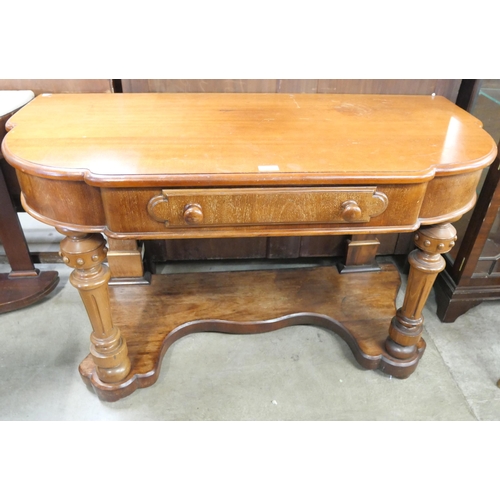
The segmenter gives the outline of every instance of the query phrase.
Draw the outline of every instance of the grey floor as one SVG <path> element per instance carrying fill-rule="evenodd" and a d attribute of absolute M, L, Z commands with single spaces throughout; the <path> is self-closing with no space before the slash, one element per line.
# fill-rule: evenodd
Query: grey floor
<path fill-rule="evenodd" d="M 186 336 L 178 341 L 167 351 L 157 383 L 115 403 L 101 402 L 81 381 L 77 369 L 79 362 L 88 354 L 90 325 L 77 292 L 68 282 L 70 270 L 59 264 L 39 264 L 41 270 L 56 269 L 60 274 L 60 283 L 52 294 L 37 304 L 21 310 L 0 315 L 0 420 L 13 420 L 323 420 L 341 421 L 422 420 L 449 421 L 500 420 L 500 389 L 495 385 L 500 376 L 500 302 L 483 303 L 451 324 L 442 324 L 435 315 L 436 303 L 432 293 L 424 312 L 427 348 L 417 370 L 408 380 L 398 380 L 376 371 L 367 371 L 359 368 L 346 344 L 334 334 L 317 327 L 296 326 L 265 334 L 250 336 L 225 335 L 207 332 Z M 229 267 L 216 263 L 167 266 L 162 272 L 215 271 Z M 27 236 L 32 246 L 58 238 L 44 227 L 32 227 Z M 251 262 L 232 266 L 259 267 L 260 263 Z M 0 263 L 0 272 L 9 272 L 10 266 Z M 401 303 L 401 291 L 396 302 Z"/>

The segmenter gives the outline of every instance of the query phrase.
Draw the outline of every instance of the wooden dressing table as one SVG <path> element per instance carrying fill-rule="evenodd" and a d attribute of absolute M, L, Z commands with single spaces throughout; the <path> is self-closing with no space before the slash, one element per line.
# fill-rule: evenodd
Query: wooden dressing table
<path fill-rule="evenodd" d="M 92 324 L 90 355 L 80 364 L 80 374 L 102 399 L 112 402 L 156 381 L 165 350 L 177 339 L 192 332 L 260 333 L 293 324 L 314 324 L 330 329 L 345 339 L 361 366 L 404 378 L 411 375 L 424 351 L 422 310 L 437 273 L 445 267 L 442 255 L 452 247 L 457 236 L 451 223 L 474 205 L 480 172 L 495 159 L 496 146 L 479 121 L 444 98 L 432 96 L 293 94 L 69 94 L 39 96 L 9 120 L 2 150 L 7 161 L 17 169 L 26 211 L 66 235 L 60 246 L 64 262 L 74 269 L 70 282 L 79 290 Z M 153 275 L 150 283 L 142 278 L 137 239 L 329 235 L 352 235 L 348 268 L 322 267 L 307 269 L 164 275 Z M 394 302 L 400 281 L 396 268 L 388 264 L 373 266 L 370 234 L 416 231 L 416 249 L 409 256 L 411 270 L 403 306 L 396 312 Z M 110 271 L 105 264 L 107 249 L 102 233 L 109 237 L 109 265 L 133 266 L 136 283 L 109 287 Z"/>

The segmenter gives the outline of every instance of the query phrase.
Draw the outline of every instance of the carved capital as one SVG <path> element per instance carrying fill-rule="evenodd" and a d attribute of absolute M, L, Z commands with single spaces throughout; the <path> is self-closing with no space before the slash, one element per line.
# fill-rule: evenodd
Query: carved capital
<path fill-rule="evenodd" d="M 65 232 L 66 238 L 61 242 L 59 255 L 62 257 L 64 263 L 70 267 L 80 270 L 89 270 L 100 264 L 106 259 L 107 249 L 105 245 L 105 240 L 101 234 L 86 234 Z"/>
<path fill-rule="evenodd" d="M 433 226 L 421 227 L 417 232 L 414 238 L 416 246 L 428 254 L 442 254 L 448 252 L 454 246 L 457 239 L 456 231 L 453 225 L 448 223 Z"/>

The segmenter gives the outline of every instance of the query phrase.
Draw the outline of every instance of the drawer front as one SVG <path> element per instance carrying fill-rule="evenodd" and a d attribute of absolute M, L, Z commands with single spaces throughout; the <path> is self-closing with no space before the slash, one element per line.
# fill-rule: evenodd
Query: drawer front
<path fill-rule="evenodd" d="M 367 223 L 372 218 L 384 212 L 388 205 L 388 200 L 384 193 L 378 192 L 376 187 L 334 187 L 330 188 L 268 188 L 264 189 L 250 188 L 215 189 L 164 189 L 161 194 L 151 198 L 147 206 L 148 215 L 155 221 L 164 223 L 166 227 L 209 226 L 222 226 L 290 224 Z"/>

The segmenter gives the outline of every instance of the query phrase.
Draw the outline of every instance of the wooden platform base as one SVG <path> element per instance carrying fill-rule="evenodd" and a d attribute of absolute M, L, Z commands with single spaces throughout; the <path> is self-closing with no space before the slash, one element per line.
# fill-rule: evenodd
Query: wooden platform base
<path fill-rule="evenodd" d="M 398 378 L 406 378 L 414 371 L 425 348 L 425 341 L 419 341 L 417 354 L 413 359 L 402 361 L 387 355 L 384 346 L 390 322 L 395 313 L 395 298 L 400 285 L 399 273 L 392 264 L 382 264 L 379 273 L 340 274 L 334 266 L 330 267 L 256 271 L 162 275 L 154 275 L 150 286 L 110 286 L 110 296 L 114 322 L 120 329 L 127 342 L 132 369 L 126 380 L 115 384 L 105 384 L 97 378 L 93 361 L 90 355 L 80 364 L 80 372 L 84 381 L 95 390 L 100 399 L 112 402 L 130 394 L 138 388 L 150 386 L 157 380 L 163 356 L 170 345 L 184 335 L 202 331 L 243 334 L 248 333 L 262 333 L 297 324 L 315 325 L 331 330 L 346 341 L 360 365 L 368 369 L 379 369 Z"/>
<path fill-rule="evenodd" d="M 55 288 L 59 281 L 58 273 L 55 271 L 40 272 L 37 276 L 29 277 L 20 277 L 12 278 L 9 274 L 5 273 L 0 274 L 0 313 L 10 312 L 31 305 L 50 293 Z"/>

